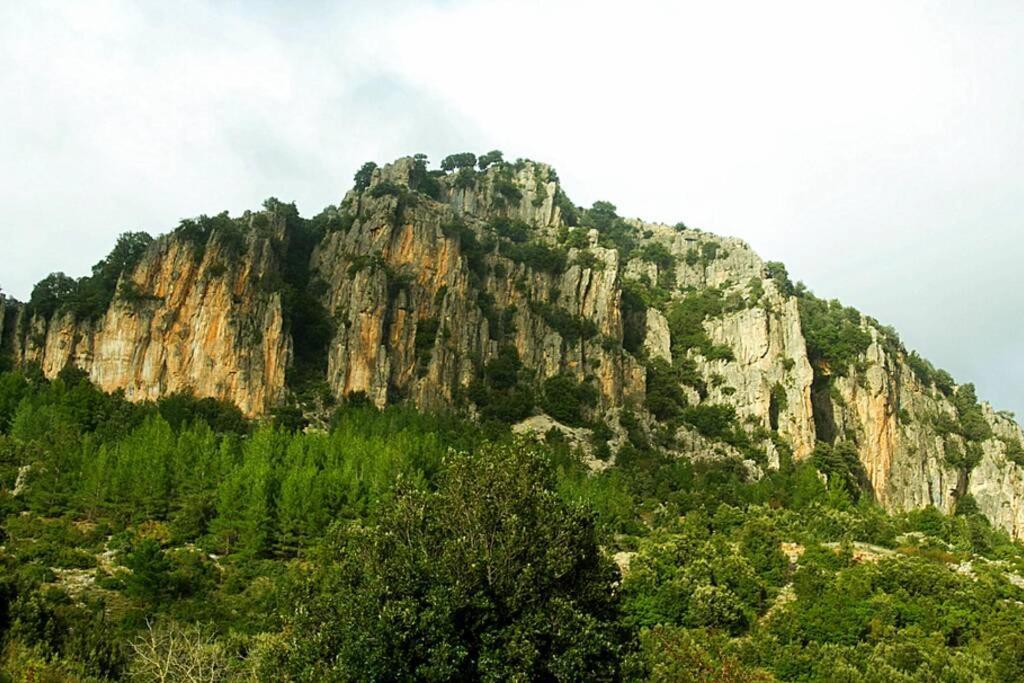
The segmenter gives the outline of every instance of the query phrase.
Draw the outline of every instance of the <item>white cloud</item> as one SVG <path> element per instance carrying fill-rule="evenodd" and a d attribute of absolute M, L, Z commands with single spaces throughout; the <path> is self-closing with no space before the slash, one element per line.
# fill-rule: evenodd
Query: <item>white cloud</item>
<path fill-rule="evenodd" d="M 0 12 L 0 197 L 5 209 L 0 235 L 6 252 L 0 285 L 24 298 L 34 281 L 55 268 L 83 274 L 123 229 L 167 230 L 182 216 L 255 206 L 267 195 L 296 200 L 306 215 L 340 199 L 359 163 L 423 150 L 435 158 L 452 151 L 500 148 L 510 155 L 544 159 L 555 164 L 576 202 L 610 199 L 625 213 L 746 237 L 765 257 L 783 260 L 820 294 L 838 297 L 899 328 L 908 342 L 960 377 L 977 379 L 981 395 L 1024 413 L 1024 334 L 1017 204 L 1024 188 L 1024 84 L 1020 79 L 1024 8 L 1020 3 L 765 2 L 423 2 L 254 4 L 189 1 L 158 4 L 111 1 L 11 4 Z"/>

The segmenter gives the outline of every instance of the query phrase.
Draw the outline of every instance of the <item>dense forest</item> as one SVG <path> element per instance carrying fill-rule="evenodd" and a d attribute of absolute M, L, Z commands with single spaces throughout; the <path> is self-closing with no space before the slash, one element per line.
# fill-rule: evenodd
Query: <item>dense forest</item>
<path fill-rule="evenodd" d="M 483 680 L 836 681 L 1022 680 L 1024 666 L 1024 550 L 962 500 L 954 517 L 930 508 L 891 517 L 861 492 L 856 459 L 831 448 L 753 480 L 740 462 L 672 459 L 647 442 L 624 447 L 614 467 L 592 475 L 557 432 L 535 441 L 476 426 L 454 415 L 422 414 L 400 406 L 379 410 L 356 401 L 337 407 L 329 430 L 299 430 L 285 423 L 247 421 L 230 405 L 180 394 L 138 405 L 99 391 L 78 371 L 68 370 L 52 381 L 30 366 L 0 375 L 0 622 L 3 680 Z"/>

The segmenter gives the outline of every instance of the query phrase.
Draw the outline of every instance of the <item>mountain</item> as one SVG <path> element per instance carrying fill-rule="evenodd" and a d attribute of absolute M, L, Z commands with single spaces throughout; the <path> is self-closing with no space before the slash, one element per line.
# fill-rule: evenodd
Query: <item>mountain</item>
<path fill-rule="evenodd" d="M 269 199 L 260 211 L 187 220 L 158 240 L 130 233 L 88 278 L 47 277 L 24 304 L 0 298 L 0 349 L 17 366 L 37 364 L 49 378 L 74 365 L 104 390 L 142 401 L 185 391 L 234 403 L 248 416 L 321 422 L 335 402 L 410 403 L 425 411 L 456 409 L 488 423 L 514 424 L 517 430 L 558 430 L 588 450 L 592 468 L 606 468 L 622 450 L 653 444 L 686 457 L 740 457 L 753 476 L 785 459 L 812 459 L 825 476 L 853 478 L 890 512 L 933 505 L 947 512 L 970 504 L 1017 539 L 1024 535 L 1024 434 L 1012 416 L 978 402 L 971 384 L 960 384 L 903 346 L 892 328 L 790 282 L 782 264 L 763 262 L 744 242 L 690 228 L 623 219 L 607 201 L 584 210 L 570 202 L 550 165 L 455 154 L 432 172 L 421 155 L 380 167 L 365 165 L 341 203 L 306 221 L 293 206 Z"/>

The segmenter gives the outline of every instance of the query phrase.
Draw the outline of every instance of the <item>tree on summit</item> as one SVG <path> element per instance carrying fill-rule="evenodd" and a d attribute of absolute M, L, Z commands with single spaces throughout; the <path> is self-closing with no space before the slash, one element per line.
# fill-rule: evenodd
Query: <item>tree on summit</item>
<path fill-rule="evenodd" d="M 467 168 L 472 168 L 477 162 L 477 158 L 475 154 L 468 152 L 450 155 L 444 158 L 441 163 L 441 169 L 448 172 L 458 169 Z"/>
<path fill-rule="evenodd" d="M 357 171 L 354 177 L 355 184 L 354 188 L 358 191 L 361 191 L 369 187 L 373 173 L 377 168 L 377 164 L 371 161 L 368 161 Z"/>

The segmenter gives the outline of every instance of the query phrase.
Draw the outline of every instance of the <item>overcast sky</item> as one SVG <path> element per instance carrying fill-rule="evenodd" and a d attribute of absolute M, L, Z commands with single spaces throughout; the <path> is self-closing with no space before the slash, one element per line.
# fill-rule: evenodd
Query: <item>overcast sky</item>
<path fill-rule="evenodd" d="M 607 198 L 625 215 L 688 225 L 745 239 L 766 259 L 781 260 L 820 296 L 839 298 L 899 330 L 905 342 L 963 381 L 975 381 L 981 397 L 1024 416 L 1024 220 L 1024 1 L 906 2 L 539 2 L 157 2 L 0 0 L 0 288 L 24 300 L 35 282 L 53 270 L 85 275 L 124 229 L 166 232 L 183 216 L 256 208 L 268 195 L 296 201 L 305 216 L 341 199 L 360 163 L 425 151 L 435 161 L 453 151 L 501 149 L 507 155 L 552 162 L 576 204 Z"/>

